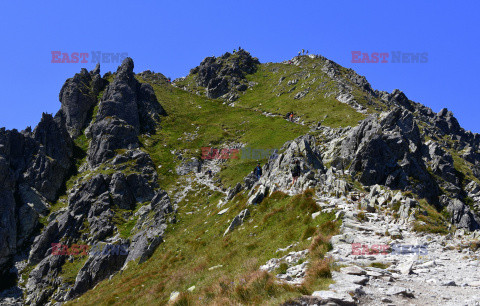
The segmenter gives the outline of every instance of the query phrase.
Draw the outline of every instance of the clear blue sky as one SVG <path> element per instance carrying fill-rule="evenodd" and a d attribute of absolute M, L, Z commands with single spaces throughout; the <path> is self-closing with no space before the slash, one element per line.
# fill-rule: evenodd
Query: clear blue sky
<path fill-rule="evenodd" d="M 127 52 L 135 61 L 135 73 L 150 69 L 174 78 L 184 76 L 206 56 L 219 55 L 240 45 L 264 62 L 275 62 L 291 58 L 302 48 L 327 57 L 366 76 L 373 88 L 390 92 L 396 88 L 404 91 L 409 99 L 425 104 L 437 112 L 444 107 L 452 110 L 464 129 L 480 132 L 480 101 L 478 93 L 480 58 L 479 51 L 480 1 L 268 1 L 223 1 L 6 1 L 0 3 L 0 26 L 2 69 L 0 76 L 0 126 L 22 129 L 29 125 L 36 126 L 43 112 L 56 113 L 60 106 L 58 95 L 64 81 L 84 67 L 91 71 L 95 64 L 51 64 L 51 51 L 74 52 Z M 423 64 L 395 64 L 351 63 L 351 51 L 374 52 L 428 52 L 428 62 Z M 102 73 L 115 70 L 118 64 L 102 64 Z"/>

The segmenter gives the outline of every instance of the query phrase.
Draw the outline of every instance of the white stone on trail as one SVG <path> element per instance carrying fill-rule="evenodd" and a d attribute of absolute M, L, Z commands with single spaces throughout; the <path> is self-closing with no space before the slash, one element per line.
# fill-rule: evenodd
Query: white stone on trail
<path fill-rule="evenodd" d="M 331 291 L 316 291 L 311 295 L 314 297 L 320 298 L 320 299 L 339 304 L 341 305 L 345 305 L 345 303 L 352 303 L 353 305 L 354 301 L 353 299 L 349 294 L 343 293 L 339 293 Z"/>
<path fill-rule="evenodd" d="M 219 212 L 218 211 L 218 215 L 222 215 L 227 212 L 229 208 L 225 208 L 227 209 L 224 209 Z"/>
<path fill-rule="evenodd" d="M 394 286 L 394 287 L 391 288 L 387 290 L 386 294 L 389 295 L 401 295 L 407 297 L 414 297 L 413 291 L 407 288 Z"/>
<path fill-rule="evenodd" d="M 399 270 L 401 274 L 406 275 L 410 274 L 412 271 L 413 266 L 415 262 L 415 259 L 411 258 L 413 259 L 410 259 L 406 262 L 401 263 L 398 267 L 398 271 Z"/>
<path fill-rule="evenodd" d="M 175 291 L 171 293 L 169 300 L 171 302 L 175 301 L 178 297 L 180 293 L 181 292 Z"/>
<path fill-rule="evenodd" d="M 430 261 L 426 262 L 422 264 L 416 266 L 416 268 L 431 268 L 435 266 L 436 266 L 436 265 L 435 261 Z"/>
<path fill-rule="evenodd" d="M 217 266 L 213 266 L 209 268 L 207 269 L 209 270 L 213 270 L 223 267 L 223 265 L 215 265 Z"/>
<path fill-rule="evenodd" d="M 334 271 L 333 273 L 332 271 L 332 279 L 337 282 L 340 283 L 340 282 L 345 283 L 350 283 L 360 285 L 364 285 L 369 281 L 369 277 L 365 276 L 340 273 Z"/>
<path fill-rule="evenodd" d="M 357 266 L 349 266 L 347 267 L 341 268 L 340 271 L 345 274 L 356 275 L 366 275 L 367 273 L 367 271 Z"/>

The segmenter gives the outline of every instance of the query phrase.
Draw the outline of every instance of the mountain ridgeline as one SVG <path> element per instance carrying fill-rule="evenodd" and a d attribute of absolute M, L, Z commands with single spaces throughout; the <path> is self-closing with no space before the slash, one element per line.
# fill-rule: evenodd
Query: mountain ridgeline
<path fill-rule="evenodd" d="M 289 227 L 324 228 L 318 221 L 295 219 L 291 222 L 268 225 L 268 205 L 280 204 L 275 213 L 281 212 L 292 203 L 309 203 L 285 210 L 305 209 L 309 214 L 318 211 L 325 215 L 323 222 L 333 222 L 334 217 L 315 205 L 315 199 L 326 195 L 339 198 L 380 188 L 391 192 L 392 196 L 357 198 L 358 206 L 367 211 L 385 211 L 395 216 L 396 223 L 408 223 L 418 232 L 447 233 L 459 228 L 468 232 L 480 229 L 480 135 L 463 129 L 450 111 L 444 109 L 437 113 L 419 103 L 411 101 L 399 89 L 389 93 L 372 89 L 366 78 L 319 55 L 299 56 L 281 63 L 261 63 L 244 50 L 218 57 L 207 57 L 185 77 L 170 82 L 163 74 L 146 71 L 135 75 L 133 59 L 126 58 L 115 73 L 100 74 L 100 65 L 90 72 L 84 69 L 63 84 L 59 95 L 60 109 L 56 115 L 44 114 L 35 129 L 27 128 L 23 131 L 0 129 L 0 266 L 3 303 L 39 305 L 75 300 L 86 293 L 92 303 L 118 303 L 110 293 L 109 281 L 121 283 L 122 275 L 142 270 L 157 276 L 153 263 L 172 260 L 158 277 L 158 286 L 143 294 L 154 296 L 146 302 L 162 304 L 172 300 L 175 282 L 165 283 L 176 274 L 167 268 L 182 270 L 182 255 L 175 253 L 193 246 L 196 253 L 220 240 L 225 245 L 234 245 L 228 237 L 241 237 L 237 228 L 258 217 L 265 232 L 277 230 L 275 226 Z M 242 157 L 234 159 L 204 159 L 201 152 L 204 147 L 240 149 L 244 148 L 279 149 L 276 158 L 260 158 L 263 174 L 258 181 L 251 172 L 258 161 Z M 272 236 L 266 240 L 262 256 L 273 259 L 276 249 L 297 241 L 298 237 L 276 239 Z M 197 291 L 201 298 L 214 298 L 206 293 L 214 282 L 215 269 L 199 269 L 205 274 Z M 103 246 L 103 250 L 122 246 L 124 251 L 82 254 L 72 249 L 73 245 Z M 315 290 L 319 283 L 311 283 L 302 291 L 275 289 L 278 296 L 293 297 Z M 290 169 L 295 160 L 299 162 L 301 173 L 293 187 Z M 132 291 L 147 280 L 138 278 L 136 285 L 122 292 L 128 303 Z M 215 266 L 210 255 L 200 264 Z M 186 286 L 189 278 L 185 275 L 179 286 Z M 238 273 L 233 268 L 229 272 L 234 279 Z M 224 254 L 235 255 L 218 245 Z M 286 120 L 289 113 L 293 113 L 293 119 Z M 191 237 L 180 236 L 190 232 Z"/>

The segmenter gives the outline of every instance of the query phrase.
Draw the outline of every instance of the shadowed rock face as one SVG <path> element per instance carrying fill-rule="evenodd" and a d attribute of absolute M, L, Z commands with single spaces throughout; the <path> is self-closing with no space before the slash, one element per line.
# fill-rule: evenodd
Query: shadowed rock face
<path fill-rule="evenodd" d="M 100 65 L 97 64 L 96 68 L 90 72 L 83 68 L 80 73 L 76 74 L 73 78 L 68 79 L 63 86 L 60 92 L 59 97 L 61 104 L 60 112 L 63 116 L 65 118 L 67 130 L 72 137 L 77 137 L 86 126 L 88 120 L 88 116 L 97 102 L 97 97 L 102 90 L 104 89 L 108 82 L 100 76 Z"/>
<path fill-rule="evenodd" d="M 28 129 L 20 133 L 16 130 L 8 131 L 0 128 L 0 268 L 1 274 L 9 270 L 9 266 L 15 253 L 30 241 L 31 235 L 37 230 L 39 217 L 47 215 L 49 206 L 48 201 L 54 201 L 71 169 L 72 163 L 73 146 L 72 141 L 66 130 L 65 123 L 61 116 L 54 117 L 44 113 L 41 120 L 33 133 Z"/>
<path fill-rule="evenodd" d="M 73 147 L 73 143 L 67 132 L 63 118 L 58 115 L 55 119 L 50 115 L 44 114 L 41 121 L 33 133 L 33 138 L 39 146 L 39 151 L 30 164 L 23 175 L 23 180 L 40 192 L 47 200 L 51 201 L 55 200 L 62 185 L 68 175 L 72 165 Z"/>
<path fill-rule="evenodd" d="M 397 108 L 378 119 L 373 116 L 366 119 L 351 131 L 341 144 L 340 155 L 333 163 L 338 167 L 343 168 L 348 166 L 353 175 L 358 174 L 358 180 L 365 185 L 373 185 L 378 184 L 385 185 L 393 189 L 406 189 L 408 185 L 417 193 L 424 197 L 433 199 L 438 196 L 438 186 L 430 176 L 422 159 L 422 144 L 419 130 L 411 112 L 401 108 Z M 416 184 L 410 184 L 408 177 L 414 178 L 422 183 Z"/>
<path fill-rule="evenodd" d="M 101 100 L 96 120 L 89 129 L 88 135 L 92 140 L 88 154 L 88 159 L 90 166 L 94 167 L 114 157 L 116 149 L 133 149 L 138 148 L 138 136 L 140 132 L 154 132 L 156 126 L 160 121 L 160 117 L 166 115 L 166 113 L 162 106 L 158 103 L 152 87 L 147 84 L 142 84 L 136 80 L 133 71 L 134 66 L 132 58 L 126 58 L 118 69 L 115 78 L 112 83 L 108 85 Z"/>

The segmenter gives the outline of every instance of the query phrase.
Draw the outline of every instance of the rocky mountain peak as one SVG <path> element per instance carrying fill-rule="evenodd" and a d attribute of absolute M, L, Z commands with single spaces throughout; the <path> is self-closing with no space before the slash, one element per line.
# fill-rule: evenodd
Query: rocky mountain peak
<path fill-rule="evenodd" d="M 61 107 L 59 114 L 65 118 L 67 129 L 69 133 L 72 137 L 77 137 L 86 126 L 88 122 L 88 118 L 97 102 L 97 98 L 100 92 L 103 91 L 108 82 L 100 77 L 100 65 L 98 64 L 92 72 L 89 72 L 84 68 L 72 78 L 68 79 L 62 87 L 59 95 L 59 99 L 61 103 Z"/>
<path fill-rule="evenodd" d="M 453 117 L 453 113 L 446 108 L 444 108 L 440 110 L 437 114 L 437 116 L 442 117 Z"/>
<path fill-rule="evenodd" d="M 92 75 L 99 75 L 100 73 L 100 63 L 97 63 L 95 67 L 90 73 Z"/>
<path fill-rule="evenodd" d="M 199 66 L 191 70 L 189 74 L 194 75 L 198 86 L 205 87 L 207 97 L 212 98 L 220 98 L 230 101 L 235 101 L 241 92 L 245 91 L 248 87 L 248 83 L 246 79 L 247 74 L 256 73 L 257 67 L 260 63 L 257 58 L 252 57 L 249 52 L 243 49 L 233 54 L 227 52 L 219 57 L 208 57 L 203 60 Z"/>
<path fill-rule="evenodd" d="M 118 77 L 122 78 L 125 77 L 129 77 L 133 76 L 134 63 L 132 58 L 128 57 L 123 60 L 121 65 L 118 67 L 117 72 Z"/>
<path fill-rule="evenodd" d="M 166 112 L 158 102 L 151 85 L 139 82 L 135 78 L 133 71 L 134 64 L 132 58 L 126 58 L 118 69 L 114 79 L 106 88 L 100 103 L 96 119 L 89 128 L 87 134 L 92 140 L 89 150 L 88 157 L 91 166 L 95 166 L 114 156 L 115 150 L 122 149 L 131 149 L 138 148 L 139 144 L 137 136 L 141 133 L 148 132 L 153 133 L 160 120 L 160 116 L 165 116 Z"/>

